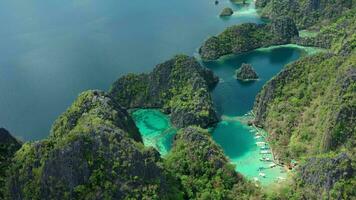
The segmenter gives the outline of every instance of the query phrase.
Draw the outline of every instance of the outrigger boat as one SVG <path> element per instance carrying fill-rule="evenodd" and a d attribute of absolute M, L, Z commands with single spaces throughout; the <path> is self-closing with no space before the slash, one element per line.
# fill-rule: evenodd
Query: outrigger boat
<path fill-rule="evenodd" d="M 268 150 L 261 150 L 261 152 L 259 153 L 264 154 L 268 154 L 272 153 Z"/>
<path fill-rule="evenodd" d="M 264 150 L 268 150 L 270 148 L 267 146 L 263 146 L 259 149 Z"/>

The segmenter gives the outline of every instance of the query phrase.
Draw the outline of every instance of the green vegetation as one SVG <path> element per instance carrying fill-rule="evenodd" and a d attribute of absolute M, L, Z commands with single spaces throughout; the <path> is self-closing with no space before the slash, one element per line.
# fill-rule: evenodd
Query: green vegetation
<path fill-rule="evenodd" d="M 15 153 L 21 146 L 21 142 L 19 142 L 16 138 L 12 137 L 8 131 L 3 128 L 0 128 L 0 199 L 4 199 L 4 192 L 6 180 L 6 175 L 8 168 Z"/>
<path fill-rule="evenodd" d="M 293 21 L 289 18 L 277 18 L 269 24 L 262 24 L 260 25 L 251 23 L 247 23 L 230 27 L 225 30 L 220 34 L 216 36 L 210 38 L 200 47 L 199 52 L 203 60 L 214 60 L 224 55 L 231 54 L 237 54 L 253 50 L 262 47 L 266 47 L 274 45 L 290 43 L 291 39 L 296 36 L 298 36 L 298 32 Z"/>
<path fill-rule="evenodd" d="M 113 84 L 110 93 L 118 103 L 128 108 L 161 108 L 166 113 L 170 113 L 172 122 L 176 126 L 180 128 L 190 125 L 198 125 L 206 128 L 218 121 L 211 97 L 210 90 L 214 87 L 218 80 L 210 70 L 204 68 L 193 58 L 183 55 L 178 55 L 172 59 L 160 64 L 149 74 L 133 75 L 129 75 L 122 77 Z"/>
<path fill-rule="evenodd" d="M 284 163 L 288 163 L 293 159 L 300 160 L 300 165 L 295 174 L 294 178 L 277 192 L 268 195 L 273 199 L 353 199 L 356 195 L 352 189 L 355 185 L 354 173 L 356 164 L 356 79 L 355 24 L 356 18 L 355 9 L 349 11 L 323 28 L 316 36 L 307 38 L 310 43 L 319 44 L 329 48 L 328 52 L 306 57 L 289 65 L 281 72 L 264 86 L 263 90 L 257 95 L 254 109 L 256 116 L 256 123 L 264 128 L 270 133 L 268 138 L 279 160 Z"/>
<path fill-rule="evenodd" d="M 274 147 L 278 152 L 281 158 L 286 159 L 298 158 L 302 156 L 315 154 L 333 148 L 338 148 L 338 144 L 347 146 L 352 144 L 355 140 L 351 134 L 355 132 L 353 124 L 342 124 L 348 122 L 348 120 L 337 120 L 337 114 L 354 108 L 356 96 L 354 83 L 348 84 L 349 79 L 352 68 L 352 64 L 356 62 L 356 56 L 353 55 L 347 58 L 341 56 L 326 54 L 321 54 L 311 57 L 307 57 L 287 66 L 288 67 L 269 83 L 274 85 L 273 91 L 265 89 L 260 96 L 264 95 L 263 93 L 273 93 L 273 98 L 267 101 L 267 110 L 264 117 L 261 121 L 270 134 L 270 138 Z M 256 113 L 261 114 L 258 110 L 259 102 L 256 103 Z M 341 131 L 340 127 L 345 127 Z"/>
<path fill-rule="evenodd" d="M 251 199 L 252 196 L 258 197 L 260 191 L 235 171 L 233 166 L 229 163 L 220 147 L 212 140 L 209 133 L 205 130 L 198 127 L 188 127 L 178 132 L 172 150 L 168 155 L 165 164 L 166 168 L 170 171 L 181 181 L 186 199 Z"/>
<path fill-rule="evenodd" d="M 287 16 L 293 19 L 297 23 L 298 28 L 302 29 L 319 24 L 328 24 L 332 20 L 339 17 L 346 11 L 354 7 L 355 2 L 354 4 L 353 0 L 340 0 L 342 1 L 334 0 L 301 0 L 297 1 L 283 0 L 256 0 L 256 6 L 259 10 L 259 12 L 262 16 L 267 18 L 274 19 L 283 16 Z"/>
<path fill-rule="evenodd" d="M 90 91 L 82 93 L 73 104 L 56 122 L 49 138 L 40 142 L 32 143 L 26 143 L 16 154 L 10 167 L 7 182 L 7 199 L 178 199 L 182 197 L 176 185 L 179 185 L 162 166 L 162 162 L 158 152 L 151 148 L 145 149 L 143 144 L 135 141 L 132 137 L 137 131 L 135 125 L 130 128 L 131 118 L 120 106 L 115 105 L 105 93 L 97 91 Z"/>

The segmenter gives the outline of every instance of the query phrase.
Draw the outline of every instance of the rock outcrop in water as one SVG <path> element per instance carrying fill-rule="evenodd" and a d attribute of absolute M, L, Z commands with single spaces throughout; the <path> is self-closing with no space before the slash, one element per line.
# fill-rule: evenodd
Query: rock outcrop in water
<path fill-rule="evenodd" d="M 230 16 L 234 13 L 232 9 L 228 7 L 226 8 L 224 8 L 220 14 L 220 17 L 223 17 Z"/>
<path fill-rule="evenodd" d="M 224 55 L 231 54 L 237 54 L 250 51 L 262 47 L 266 47 L 270 46 L 290 43 L 293 38 L 298 36 L 298 31 L 292 19 L 287 17 L 282 17 L 274 20 L 268 24 L 257 24 L 249 23 L 238 25 L 233 26 L 228 28 L 223 32 L 216 36 L 211 37 L 207 40 L 204 43 L 199 49 L 199 53 L 203 60 L 214 60 L 219 58 Z"/>
<path fill-rule="evenodd" d="M 250 199 L 254 196 L 258 196 L 259 190 L 249 183 L 239 174 L 234 170 L 234 166 L 231 165 L 221 149 L 212 139 L 206 130 L 196 127 L 190 126 L 179 131 L 176 136 L 172 149 L 165 162 L 165 166 L 181 181 L 184 191 L 186 199 Z"/>
<path fill-rule="evenodd" d="M 179 198 L 180 193 L 176 191 L 175 184 L 164 169 L 158 152 L 151 148 L 144 148 L 136 128 L 127 112 L 113 101 L 105 93 L 98 91 L 89 91 L 81 94 L 73 104 L 56 122 L 49 138 L 39 142 L 25 144 L 16 154 L 10 167 L 7 192 L 8 199 L 112 199 L 142 199 L 155 197 L 159 199 L 170 199 Z"/>
<path fill-rule="evenodd" d="M 154 70 L 149 74 L 131 74 L 120 78 L 113 84 L 109 94 L 120 104 L 128 108 L 162 108 L 165 112 L 170 114 L 173 125 L 179 128 L 191 125 L 198 125 L 205 128 L 215 124 L 218 120 L 213 104 L 210 92 L 218 82 L 218 78 L 208 69 L 204 68 L 193 58 L 181 55 L 156 66 Z"/>
<path fill-rule="evenodd" d="M 243 63 L 240 68 L 236 70 L 236 74 L 235 75 L 237 80 L 247 81 L 254 80 L 258 79 L 258 75 L 257 74 L 253 68 L 251 64 L 247 64 Z"/>
<path fill-rule="evenodd" d="M 354 2 L 351 0 L 331 1 L 329 0 L 307 0 L 303 1 L 297 0 L 256 0 L 256 7 L 259 11 L 262 16 L 267 18 L 274 19 L 283 16 L 288 16 L 294 20 L 299 28 L 306 28 L 314 25 L 318 23 L 326 24 L 328 20 L 329 21 L 339 17 L 346 11 L 354 7 Z"/>

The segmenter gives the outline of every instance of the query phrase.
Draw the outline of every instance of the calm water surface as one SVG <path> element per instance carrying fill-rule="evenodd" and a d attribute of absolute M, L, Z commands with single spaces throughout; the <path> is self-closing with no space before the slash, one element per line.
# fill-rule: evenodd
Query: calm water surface
<path fill-rule="evenodd" d="M 129 72 L 146 72 L 151 70 L 156 64 L 165 60 L 178 53 L 185 53 L 191 56 L 206 38 L 222 31 L 225 27 L 235 24 L 246 22 L 262 22 L 251 7 L 242 8 L 232 5 L 229 0 L 222 0 L 216 7 L 213 0 L 155 0 L 151 1 L 137 0 L 28 0 L 24 1 L 16 0 L 0 0 L 0 22 L 3 26 L 0 30 L 0 125 L 8 129 L 17 136 L 26 140 L 34 140 L 46 137 L 52 123 L 73 101 L 80 92 L 89 89 L 100 89 L 107 90 L 112 82 L 120 76 Z M 221 19 L 217 16 L 223 7 L 230 6 L 239 11 L 229 18 Z"/>
<path fill-rule="evenodd" d="M 220 82 L 213 92 L 214 101 L 222 120 L 212 132 L 213 139 L 222 147 L 225 153 L 236 166 L 236 170 L 252 180 L 256 178 L 265 186 L 274 182 L 280 177 L 286 178 L 286 174 L 281 167 L 270 168 L 271 162 L 260 161 L 260 158 L 265 157 L 272 159 L 272 155 L 260 155 L 261 149 L 256 144 L 256 142 L 266 142 L 261 138 L 255 138 L 255 132 L 252 128 L 241 122 L 241 118 L 252 109 L 255 97 L 265 83 L 280 71 L 287 64 L 297 59 L 308 52 L 313 53 L 310 48 L 303 48 L 292 45 L 285 45 L 276 47 L 261 49 L 240 55 L 226 56 L 216 61 L 203 63 L 207 67 L 213 70 L 220 78 Z M 150 110 L 142 109 L 133 113 L 134 119 L 143 137 L 145 145 L 156 147 L 165 156 L 170 149 L 175 131 L 173 131 L 168 119 L 165 115 L 156 110 Z M 235 70 L 239 68 L 242 63 L 251 63 L 261 79 L 257 81 L 247 82 L 238 81 L 234 77 Z M 267 176 L 263 177 L 258 174 L 263 173 Z"/>

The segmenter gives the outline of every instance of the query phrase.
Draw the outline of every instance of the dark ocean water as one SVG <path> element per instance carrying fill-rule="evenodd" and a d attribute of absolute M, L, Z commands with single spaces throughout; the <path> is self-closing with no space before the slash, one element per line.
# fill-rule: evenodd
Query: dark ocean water
<path fill-rule="evenodd" d="M 7 128 L 15 135 L 25 140 L 32 140 L 41 139 L 47 136 L 52 123 L 74 100 L 80 92 L 89 89 L 98 89 L 107 90 L 112 82 L 119 77 L 129 72 L 148 72 L 157 64 L 180 52 L 192 55 L 206 38 L 222 31 L 225 27 L 235 24 L 246 22 L 261 22 L 252 6 L 243 8 L 231 4 L 229 0 L 222 0 L 216 7 L 213 0 L 155 0 L 151 1 L 135 0 L 126 1 L 120 0 L 30 0 L 23 1 L 14 0 L 1 0 L 0 5 L 0 72 L 0 126 Z M 238 11 L 236 15 L 222 20 L 217 16 L 223 7 L 230 6 Z"/>

